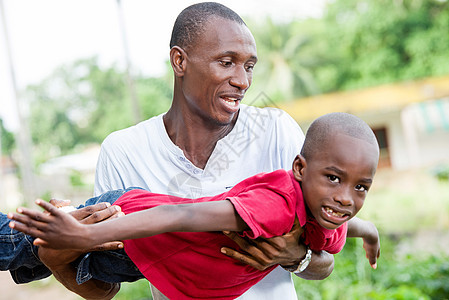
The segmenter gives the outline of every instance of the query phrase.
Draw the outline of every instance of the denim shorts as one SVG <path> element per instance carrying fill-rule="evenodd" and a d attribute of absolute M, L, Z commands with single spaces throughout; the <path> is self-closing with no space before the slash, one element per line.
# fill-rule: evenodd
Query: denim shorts
<path fill-rule="evenodd" d="M 44 278 L 51 275 L 51 271 L 41 263 L 37 255 L 37 247 L 32 245 L 33 238 L 8 227 L 9 221 L 5 214 L 0 214 L 0 271 L 9 270 L 13 278 L 16 283 L 26 283 Z M 92 278 L 106 282 L 114 283 L 123 282 L 132 282 L 144 278 L 142 274 L 122 249 L 112 251 L 90 252 L 80 257 L 72 263 L 77 271 L 76 279 L 78 284 L 81 284 Z M 121 196 L 128 191 L 137 188 L 130 188 L 123 190 L 116 190 L 107 192 L 99 196 L 89 199 L 85 204 L 78 207 L 79 208 L 103 202 L 108 202 L 112 204 Z"/>

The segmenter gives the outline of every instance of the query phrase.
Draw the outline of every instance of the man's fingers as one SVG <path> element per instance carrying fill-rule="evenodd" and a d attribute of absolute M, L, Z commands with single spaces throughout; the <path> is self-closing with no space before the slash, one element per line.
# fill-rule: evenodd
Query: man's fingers
<path fill-rule="evenodd" d="M 58 208 L 68 206 L 71 204 L 71 200 L 63 200 L 55 199 L 51 199 L 49 202 L 49 203 Z"/>
<path fill-rule="evenodd" d="M 234 250 L 226 247 L 222 247 L 221 250 L 222 253 L 239 261 L 243 263 L 251 266 L 259 270 L 264 270 L 265 268 L 264 266 L 249 256 L 245 255 Z"/>
<path fill-rule="evenodd" d="M 83 224 L 92 224 L 109 219 L 113 217 L 121 212 L 121 208 L 119 206 L 113 205 L 114 206 L 109 206 L 106 208 L 94 212 L 80 221 Z"/>
<path fill-rule="evenodd" d="M 125 216 L 125 213 L 122 212 L 120 207 L 116 206 L 121 210 L 117 212 L 119 213 L 114 213 L 113 215 L 106 219 L 104 220 L 109 220 L 124 216 Z"/>
<path fill-rule="evenodd" d="M 300 226 L 300 224 L 298 219 L 296 216 L 294 223 L 294 224 L 290 232 L 290 234 L 291 234 L 296 237 L 296 241 L 301 236 L 304 231 L 304 228 Z"/>
<path fill-rule="evenodd" d="M 226 231 L 224 232 L 223 232 L 227 237 L 231 239 L 236 243 L 237 243 L 242 250 L 247 251 L 250 246 L 249 242 L 240 236 L 235 232 L 232 232 Z"/>
<path fill-rule="evenodd" d="M 79 221 L 80 221 L 86 218 L 95 212 L 103 210 L 109 207 L 110 207 L 110 203 L 106 202 L 102 202 L 91 206 L 87 206 L 76 210 L 70 213 L 73 217 Z"/>
<path fill-rule="evenodd" d="M 38 246 L 44 247 L 48 247 L 49 245 L 48 243 L 43 240 L 39 238 L 37 238 L 33 241 L 33 245 Z"/>
<path fill-rule="evenodd" d="M 257 247 L 253 245 L 243 238 L 234 232 L 224 232 L 224 234 L 233 240 L 246 254 L 241 253 L 232 249 L 225 247 L 222 248 L 222 252 L 228 256 L 232 257 L 257 269 L 261 270 L 265 269 L 271 265 L 271 260 L 264 252 L 264 251 L 270 252 L 265 250 L 263 246 L 269 247 L 268 243 L 264 240 L 257 241 L 253 240 L 252 242 L 257 243 Z"/>
<path fill-rule="evenodd" d="M 108 242 L 90 249 L 90 251 L 105 251 L 112 250 L 123 249 L 124 246 L 122 242 L 118 241 L 114 241 L 116 242 Z"/>

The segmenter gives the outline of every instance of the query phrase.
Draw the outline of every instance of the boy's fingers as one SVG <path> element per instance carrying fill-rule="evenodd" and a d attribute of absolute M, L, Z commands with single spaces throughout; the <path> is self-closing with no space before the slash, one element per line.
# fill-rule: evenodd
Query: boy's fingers
<path fill-rule="evenodd" d="M 36 204 L 40 206 L 45 210 L 50 213 L 56 216 L 63 214 L 63 212 L 59 211 L 58 208 L 57 208 L 51 204 L 43 200 L 39 199 L 38 198 L 35 202 Z M 40 215 L 40 217 L 45 215 L 46 214 L 39 213 Z"/>
<path fill-rule="evenodd" d="M 9 223 L 9 227 L 16 230 L 35 237 L 39 236 L 42 232 L 38 229 L 36 227 L 32 227 L 27 225 L 26 224 L 14 221 L 12 221 Z"/>
<path fill-rule="evenodd" d="M 43 213 L 31 211 L 24 209 L 19 208 L 18 211 L 23 213 L 22 214 L 18 213 L 9 213 L 8 216 L 10 219 L 21 223 L 22 224 L 26 225 L 29 227 L 36 227 L 39 229 L 45 228 L 47 220 L 46 218 L 47 216 Z"/>
<path fill-rule="evenodd" d="M 368 251 L 366 255 L 372 268 L 375 269 L 377 268 L 377 259 L 379 258 L 380 254 L 380 249 L 377 249 L 377 251 L 375 250 L 369 252 Z"/>

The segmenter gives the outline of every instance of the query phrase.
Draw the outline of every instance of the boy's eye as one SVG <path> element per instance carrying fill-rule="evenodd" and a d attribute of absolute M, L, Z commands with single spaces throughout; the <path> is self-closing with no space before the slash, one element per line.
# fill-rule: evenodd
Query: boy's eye
<path fill-rule="evenodd" d="M 355 190 L 356 188 L 356 191 L 364 192 L 368 191 L 368 188 L 366 186 L 362 185 L 356 185 Z"/>
<path fill-rule="evenodd" d="M 339 177 L 338 177 L 334 175 L 327 175 L 327 176 L 330 181 L 335 183 L 339 183 L 340 181 Z"/>

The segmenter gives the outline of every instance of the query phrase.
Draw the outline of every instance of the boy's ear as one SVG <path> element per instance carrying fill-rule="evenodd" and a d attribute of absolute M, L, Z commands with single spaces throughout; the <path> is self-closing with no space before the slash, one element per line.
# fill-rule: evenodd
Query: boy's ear
<path fill-rule="evenodd" d="M 293 162 L 292 169 L 293 174 L 296 180 L 300 182 L 301 181 L 302 181 L 304 173 L 304 170 L 306 166 L 306 161 L 304 157 L 300 154 L 298 154 L 295 158 Z"/>
<path fill-rule="evenodd" d="M 175 46 L 171 48 L 170 53 L 170 61 L 175 77 L 181 77 L 184 75 L 186 64 L 186 53 L 183 49 L 178 46 Z"/>

